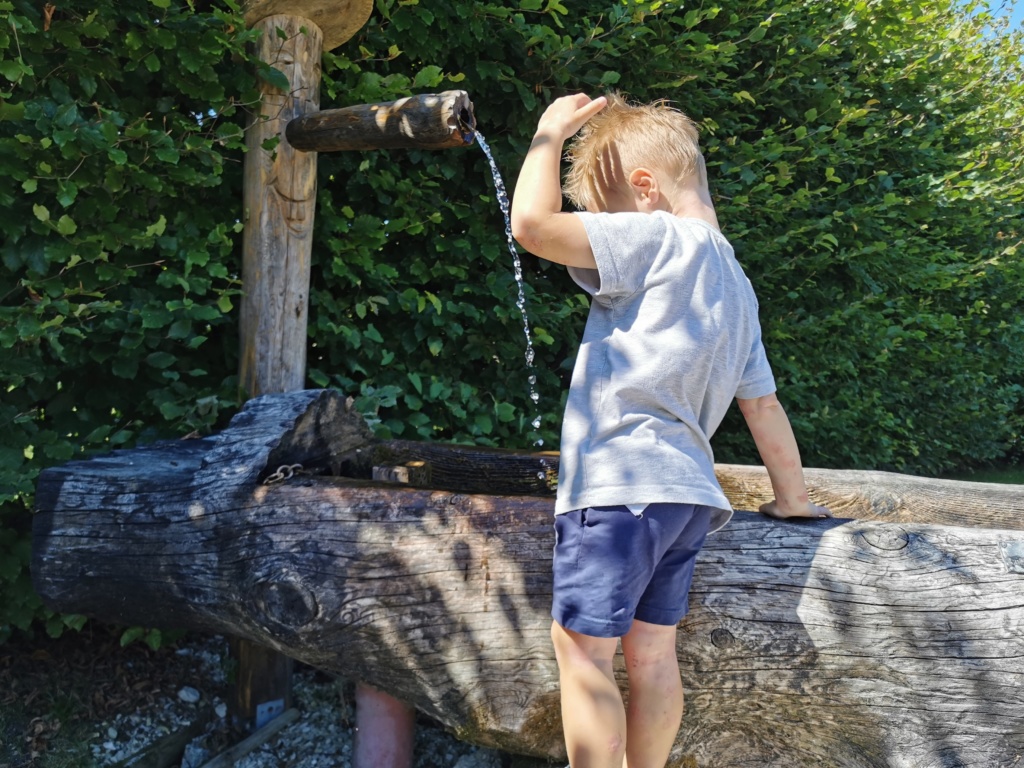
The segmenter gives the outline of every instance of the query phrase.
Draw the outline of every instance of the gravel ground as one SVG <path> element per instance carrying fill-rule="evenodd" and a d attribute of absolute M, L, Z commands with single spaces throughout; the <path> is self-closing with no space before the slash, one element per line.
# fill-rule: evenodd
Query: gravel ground
<path fill-rule="evenodd" d="M 155 651 L 138 642 L 121 648 L 119 630 L 92 628 L 56 639 L 22 637 L 0 646 L 0 768 L 113 768 L 130 760 L 159 740 L 196 722 L 205 728 L 188 744 L 181 768 L 198 768 L 241 739 L 228 728 L 226 698 L 227 694 L 228 644 L 225 638 L 193 636 Z M 300 715 L 278 735 L 235 763 L 237 768 L 349 768 L 353 741 L 352 687 L 301 664 L 293 676 L 293 705 Z M 414 768 L 547 768 L 547 762 L 481 748 L 458 741 L 437 725 L 422 717 L 417 726 Z"/>
<path fill-rule="evenodd" d="M 134 755 L 161 737 L 186 726 L 212 707 L 213 715 L 207 730 L 188 745 L 181 768 L 199 768 L 231 743 L 226 719 L 227 705 L 218 695 L 226 689 L 227 643 L 222 637 L 198 640 L 177 650 L 175 654 L 192 660 L 207 685 L 201 687 L 183 686 L 173 695 L 171 691 L 148 709 L 116 716 L 99 724 L 91 751 L 99 766 L 113 766 Z M 293 677 L 293 705 L 300 713 L 297 720 L 283 729 L 277 736 L 238 761 L 235 768 L 349 768 L 353 740 L 351 699 L 342 683 L 308 668 L 302 668 Z M 442 729 L 428 724 L 417 726 L 414 768 L 503 768 L 502 753 L 461 743 Z"/>

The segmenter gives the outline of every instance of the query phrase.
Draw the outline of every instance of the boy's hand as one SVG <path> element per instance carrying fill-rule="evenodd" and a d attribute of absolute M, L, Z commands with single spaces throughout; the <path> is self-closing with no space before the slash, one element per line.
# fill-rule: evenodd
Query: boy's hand
<path fill-rule="evenodd" d="M 537 129 L 536 134 L 548 136 L 560 142 L 564 142 L 570 138 L 592 117 L 607 105 L 607 99 L 603 96 L 593 99 L 581 93 L 562 97 L 551 103 L 540 118 Z"/>
<path fill-rule="evenodd" d="M 833 518 L 833 514 L 828 508 L 808 502 L 803 508 L 792 510 L 782 510 L 777 501 L 773 500 L 772 502 L 760 506 L 759 511 L 767 516 L 781 520 L 795 518 L 815 518 L 820 519 L 829 518 Z"/>
<path fill-rule="evenodd" d="M 591 99 L 583 93 L 557 99 L 545 111 L 538 122 L 537 129 L 517 180 L 511 208 L 512 236 L 527 250 L 544 259 L 574 267 L 596 269 L 597 265 L 583 222 L 578 216 L 562 211 L 562 195 L 560 167 L 563 144 L 608 103 L 606 98 Z"/>

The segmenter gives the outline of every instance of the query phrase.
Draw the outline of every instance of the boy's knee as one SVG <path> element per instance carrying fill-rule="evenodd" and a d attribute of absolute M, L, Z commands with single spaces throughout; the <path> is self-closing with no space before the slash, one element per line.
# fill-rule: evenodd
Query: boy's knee
<path fill-rule="evenodd" d="M 551 635 L 557 661 L 560 667 L 576 664 L 586 664 L 601 667 L 611 667 L 617 644 L 617 638 L 598 638 L 574 632 L 563 627 L 557 622 L 552 622 Z"/>
<path fill-rule="evenodd" d="M 682 684 L 678 661 L 674 656 L 660 655 L 653 657 L 635 655 L 625 657 L 627 675 L 633 688 L 641 685 L 647 687 L 653 686 L 669 690 L 673 690 Z"/>
<path fill-rule="evenodd" d="M 623 654 L 627 672 L 631 677 L 670 677 L 674 671 L 678 675 L 678 658 L 675 641 L 675 631 L 659 631 L 652 633 L 637 632 L 638 624 L 634 623 L 634 629 L 623 641 Z"/>

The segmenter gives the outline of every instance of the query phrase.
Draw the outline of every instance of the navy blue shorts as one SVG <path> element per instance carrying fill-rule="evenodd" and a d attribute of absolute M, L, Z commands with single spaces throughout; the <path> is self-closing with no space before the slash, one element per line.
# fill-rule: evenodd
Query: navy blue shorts
<path fill-rule="evenodd" d="M 563 627 L 588 636 L 612 638 L 625 636 L 635 619 L 658 625 L 676 625 L 688 611 L 688 597 L 696 557 L 709 530 L 711 508 L 692 504 L 656 503 L 648 506 L 640 518 L 624 506 L 593 507 L 555 516 L 556 541 L 553 562 L 554 579 L 552 617 Z"/>

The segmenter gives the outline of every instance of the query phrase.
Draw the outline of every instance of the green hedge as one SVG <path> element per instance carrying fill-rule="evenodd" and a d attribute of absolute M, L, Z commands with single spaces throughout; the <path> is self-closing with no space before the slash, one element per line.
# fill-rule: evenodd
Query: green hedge
<path fill-rule="evenodd" d="M 1000 31 L 981 5 L 890 0 L 780 3 L 726 0 L 691 10 L 675 2 L 601 2 L 437 3 L 379 0 L 370 21 L 350 42 L 324 56 L 323 108 L 464 88 L 510 188 L 543 105 L 562 92 L 618 88 L 639 99 L 670 97 L 701 124 L 719 216 L 759 294 L 767 344 L 808 465 L 935 473 L 997 461 L 1016 448 L 1021 426 L 1022 334 L 1021 304 L 1022 134 L 1021 35 Z M 46 20 L 41 3 L 0 2 L 7 19 L 0 29 L 0 206 L 0 426 L 0 635 L 43 619 L 53 634 L 80 618 L 52 616 L 41 608 L 27 581 L 28 533 L 34 483 L 41 468 L 110 448 L 220 428 L 237 408 L 237 307 L 244 130 L 261 73 L 235 2 L 102 1 L 63 4 Z M 371 152 L 321 155 L 311 297 L 309 384 L 352 392 L 380 434 L 528 448 L 539 437 L 555 448 L 561 407 L 587 303 L 561 269 L 523 257 L 541 403 L 532 403 L 511 263 L 491 176 L 482 153 L 473 147 L 441 152 Z M 715 440 L 719 460 L 754 462 L 751 441 L 733 414 Z"/>

